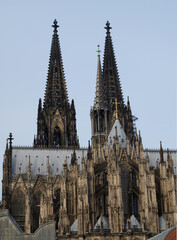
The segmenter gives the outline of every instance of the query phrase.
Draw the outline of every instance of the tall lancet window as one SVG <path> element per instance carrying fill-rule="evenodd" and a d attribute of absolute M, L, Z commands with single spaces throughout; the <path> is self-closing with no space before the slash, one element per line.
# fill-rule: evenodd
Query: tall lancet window
<path fill-rule="evenodd" d="M 13 194 L 11 208 L 11 213 L 13 217 L 22 230 L 23 231 L 25 231 L 25 206 L 26 208 L 25 200 L 25 196 L 23 192 L 19 189 Z"/>
<path fill-rule="evenodd" d="M 98 131 L 98 115 L 96 113 L 94 123 L 94 132 L 97 133 Z"/>
<path fill-rule="evenodd" d="M 100 132 L 104 132 L 105 130 L 104 125 L 105 127 L 105 123 L 104 114 L 103 112 L 101 113 L 100 114 Z"/>
<path fill-rule="evenodd" d="M 129 174 L 125 166 L 122 166 L 121 169 L 121 180 L 122 192 L 122 196 L 124 211 L 124 219 L 126 225 L 127 218 L 130 216 L 128 216 L 129 210 L 129 206 L 128 191 L 128 190 Z"/>
<path fill-rule="evenodd" d="M 60 202 L 60 189 L 56 189 L 58 190 L 55 190 L 54 194 L 53 203 L 53 211 L 55 218 L 56 225 L 56 229 L 58 229 L 59 214 Z"/>
<path fill-rule="evenodd" d="M 33 196 L 33 201 L 32 216 L 33 216 L 32 223 L 32 232 L 35 232 L 39 226 L 40 224 L 40 213 L 41 201 L 42 195 L 41 191 L 37 191 Z"/>
<path fill-rule="evenodd" d="M 56 126 L 54 130 L 54 146 L 59 147 L 61 144 L 61 137 L 60 130 L 58 126 Z"/>
<path fill-rule="evenodd" d="M 134 217 L 138 217 L 138 198 L 136 194 L 133 194 L 133 214 L 136 216 Z"/>

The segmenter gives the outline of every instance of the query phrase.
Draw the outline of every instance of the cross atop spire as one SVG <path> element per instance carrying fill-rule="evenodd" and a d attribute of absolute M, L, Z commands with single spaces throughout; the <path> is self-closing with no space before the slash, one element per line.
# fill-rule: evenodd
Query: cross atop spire
<path fill-rule="evenodd" d="M 54 32 L 57 32 L 57 27 L 58 29 L 59 25 L 57 25 L 57 20 L 55 19 L 52 26 L 54 28 Z"/>
<path fill-rule="evenodd" d="M 107 31 L 107 33 L 110 33 L 110 29 L 112 29 L 112 27 L 110 27 L 110 24 L 108 20 L 106 23 L 106 27 L 105 28 Z"/>

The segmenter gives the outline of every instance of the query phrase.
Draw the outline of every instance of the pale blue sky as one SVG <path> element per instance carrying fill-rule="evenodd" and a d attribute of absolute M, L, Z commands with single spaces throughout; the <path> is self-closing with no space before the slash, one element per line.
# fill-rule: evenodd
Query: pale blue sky
<path fill-rule="evenodd" d="M 39 97 L 43 99 L 44 95 L 52 36 L 53 30 L 51 26 L 55 17 L 60 25 L 59 35 L 69 98 L 75 100 L 77 119 L 77 128 L 81 146 L 86 147 L 91 136 L 90 131 L 90 118 L 89 113 L 94 100 L 96 80 L 97 54 L 97 45 L 100 44 L 102 60 L 104 50 L 105 34 L 105 23 L 109 19 L 112 29 L 111 33 L 125 101 L 129 95 L 133 114 L 139 118 L 136 125 L 141 131 L 144 147 L 153 148 L 158 148 L 161 139 L 164 147 L 172 149 L 176 148 L 176 84 L 177 16 L 177 1 L 150 0 L 146 1 L 140 0 L 121 0 L 102 0 L 76 1 L 46 0 L 30 1 L 18 0 L 14 1 L 0 0 L 0 29 L 1 33 L 0 44 L 0 64 L 1 68 L 0 75 L 1 86 L 0 103 L 1 114 L 0 135 L 0 167 L 2 163 L 6 140 L 10 131 L 14 135 L 14 145 L 32 145 L 34 134 L 36 134 L 37 108 Z M 1 170 L 0 179 L 3 177 Z"/>

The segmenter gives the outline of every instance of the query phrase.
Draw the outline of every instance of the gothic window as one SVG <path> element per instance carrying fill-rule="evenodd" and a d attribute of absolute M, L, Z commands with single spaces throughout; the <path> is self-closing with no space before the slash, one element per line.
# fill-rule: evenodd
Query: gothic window
<path fill-rule="evenodd" d="M 56 126 L 54 130 L 54 141 L 53 142 L 54 146 L 55 146 L 59 147 L 61 144 L 61 135 L 60 130 L 58 126 Z"/>
<path fill-rule="evenodd" d="M 125 166 L 122 166 L 121 169 L 121 180 L 122 192 L 122 196 L 124 211 L 124 219 L 126 224 L 126 221 L 128 217 L 129 208 L 128 193 L 128 180 L 129 182 L 128 176 L 128 172 Z"/>
<path fill-rule="evenodd" d="M 11 213 L 13 217 L 18 224 L 22 230 L 23 232 L 25 229 L 25 197 L 24 193 L 20 190 L 17 190 L 13 196 L 12 200 L 11 209 Z"/>
<path fill-rule="evenodd" d="M 100 114 L 100 132 L 103 132 L 104 130 L 104 114 Z"/>
<path fill-rule="evenodd" d="M 133 194 L 133 213 L 136 218 L 138 215 L 138 198 L 136 194 Z"/>
<path fill-rule="evenodd" d="M 108 215 L 107 210 L 107 193 L 105 192 L 103 193 L 99 196 L 99 197 L 96 202 L 96 217 L 98 220 L 102 213 L 105 217 L 106 216 Z"/>
<path fill-rule="evenodd" d="M 101 197 L 97 199 L 96 204 L 96 219 L 98 220 L 101 215 L 102 210 L 101 201 Z"/>
<path fill-rule="evenodd" d="M 53 211 L 55 218 L 56 225 L 56 229 L 58 229 L 58 225 L 59 215 L 60 201 L 60 189 L 57 189 L 54 194 L 53 203 Z"/>
<path fill-rule="evenodd" d="M 95 120 L 94 123 L 95 121 L 94 128 L 94 132 L 98 132 L 98 116 L 96 114 L 95 119 Z"/>
<path fill-rule="evenodd" d="M 132 170 L 132 182 L 136 187 L 136 174 L 134 170 Z"/>
<path fill-rule="evenodd" d="M 46 126 L 44 132 L 45 145 L 47 145 L 47 147 L 49 143 L 48 142 L 48 130 Z"/>
<path fill-rule="evenodd" d="M 32 214 L 33 218 L 32 223 L 32 230 L 34 233 L 39 226 L 40 210 L 41 197 L 42 195 L 40 191 L 37 191 L 33 196 L 33 205 Z"/>

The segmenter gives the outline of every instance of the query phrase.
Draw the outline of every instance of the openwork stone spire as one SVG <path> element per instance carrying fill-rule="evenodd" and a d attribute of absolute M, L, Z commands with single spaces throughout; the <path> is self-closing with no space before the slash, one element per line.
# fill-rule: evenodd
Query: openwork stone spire
<path fill-rule="evenodd" d="M 101 68 L 100 55 L 100 51 L 98 48 L 98 59 L 97 70 L 96 91 L 94 103 L 94 107 L 91 110 L 92 132 L 92 137 L 97 137 L 98 133 L 102 135 L 107 134 L 110 132 L 116 119 L 118 119 L 126 135 L 130 140 L 131 144 L 134 137 L 133 120 L 129 100 L 127 107 L 124 102 L 119 75 L 117 68 L 112 41 L 110 33 L 111 28 L 109 22 L 107 21 L 105 29 L 106 29 L 106 34 L 104 54 L 103 65 L 103 72 Z"/>
<path fill-rule="evenodd" d="M 94 107 L 95 109 L 99 109 L 104 108 L 104 100 L 103 87 L 103 83 L 102 72 L 101 68 L 100 53 L 99 44 L 98 47 L 98 51 L 97 49 L 98 55 L 97 72 L 96 87 L 96 91 L 94 103 Z"/>
<path fill-rule="evenodd" d="M 38 111 L 37 128 L 37 136 L 34 140 L 34 146 L 39 147 L 43 146 L 48 147 L 62 148 L 69 147 L 78 147 L 79 143 L 77 138 L 76 119 L 76 113 L 75 109 L 74 100 L 69 105 L 66 85 L 61 52 L 59 39 L 58 34 L 58 27 L 57 22 L 55 19 L 52 26 L 54 28 L 53 33 L 52 40 L 50 57 L 49 62 L 47 82 L 46 86 L 43 109 L 41 99 L 39 101 Z"/>
<path fill-rule="evenodd" d="M 46 110 L 50 108 L 62 110 L 66 109 L 68 105 L 68 98 L 66 85 L 64 72 L 61 52 L 60 45 L 57 28 L 59 27 L 57 23 L 56 19 L 55 19 L 52 26 L 54 29 L 54 33 L 52 39 L 51 51 L 50 56 L 49 62 L 48 73 L 46 88 L 44 100 L 44 109 Z"/>
<path fill-rule="evenodd" d="M 111 102 L 114 102 L 116 98 L 119 104 L 123 105 L 123 98 L 121 86 L 115 58 L 113 46 L 112 41 L 110 34 L 110 28 L 111 30 L 110 23 L 107 21 L 105 29 L 106 29 L 106 33 L 105 46 L 104 54 L 103 73 L 104 93 L 106 99 L 106 103 L 108 107 L 110 106 Z"/>

